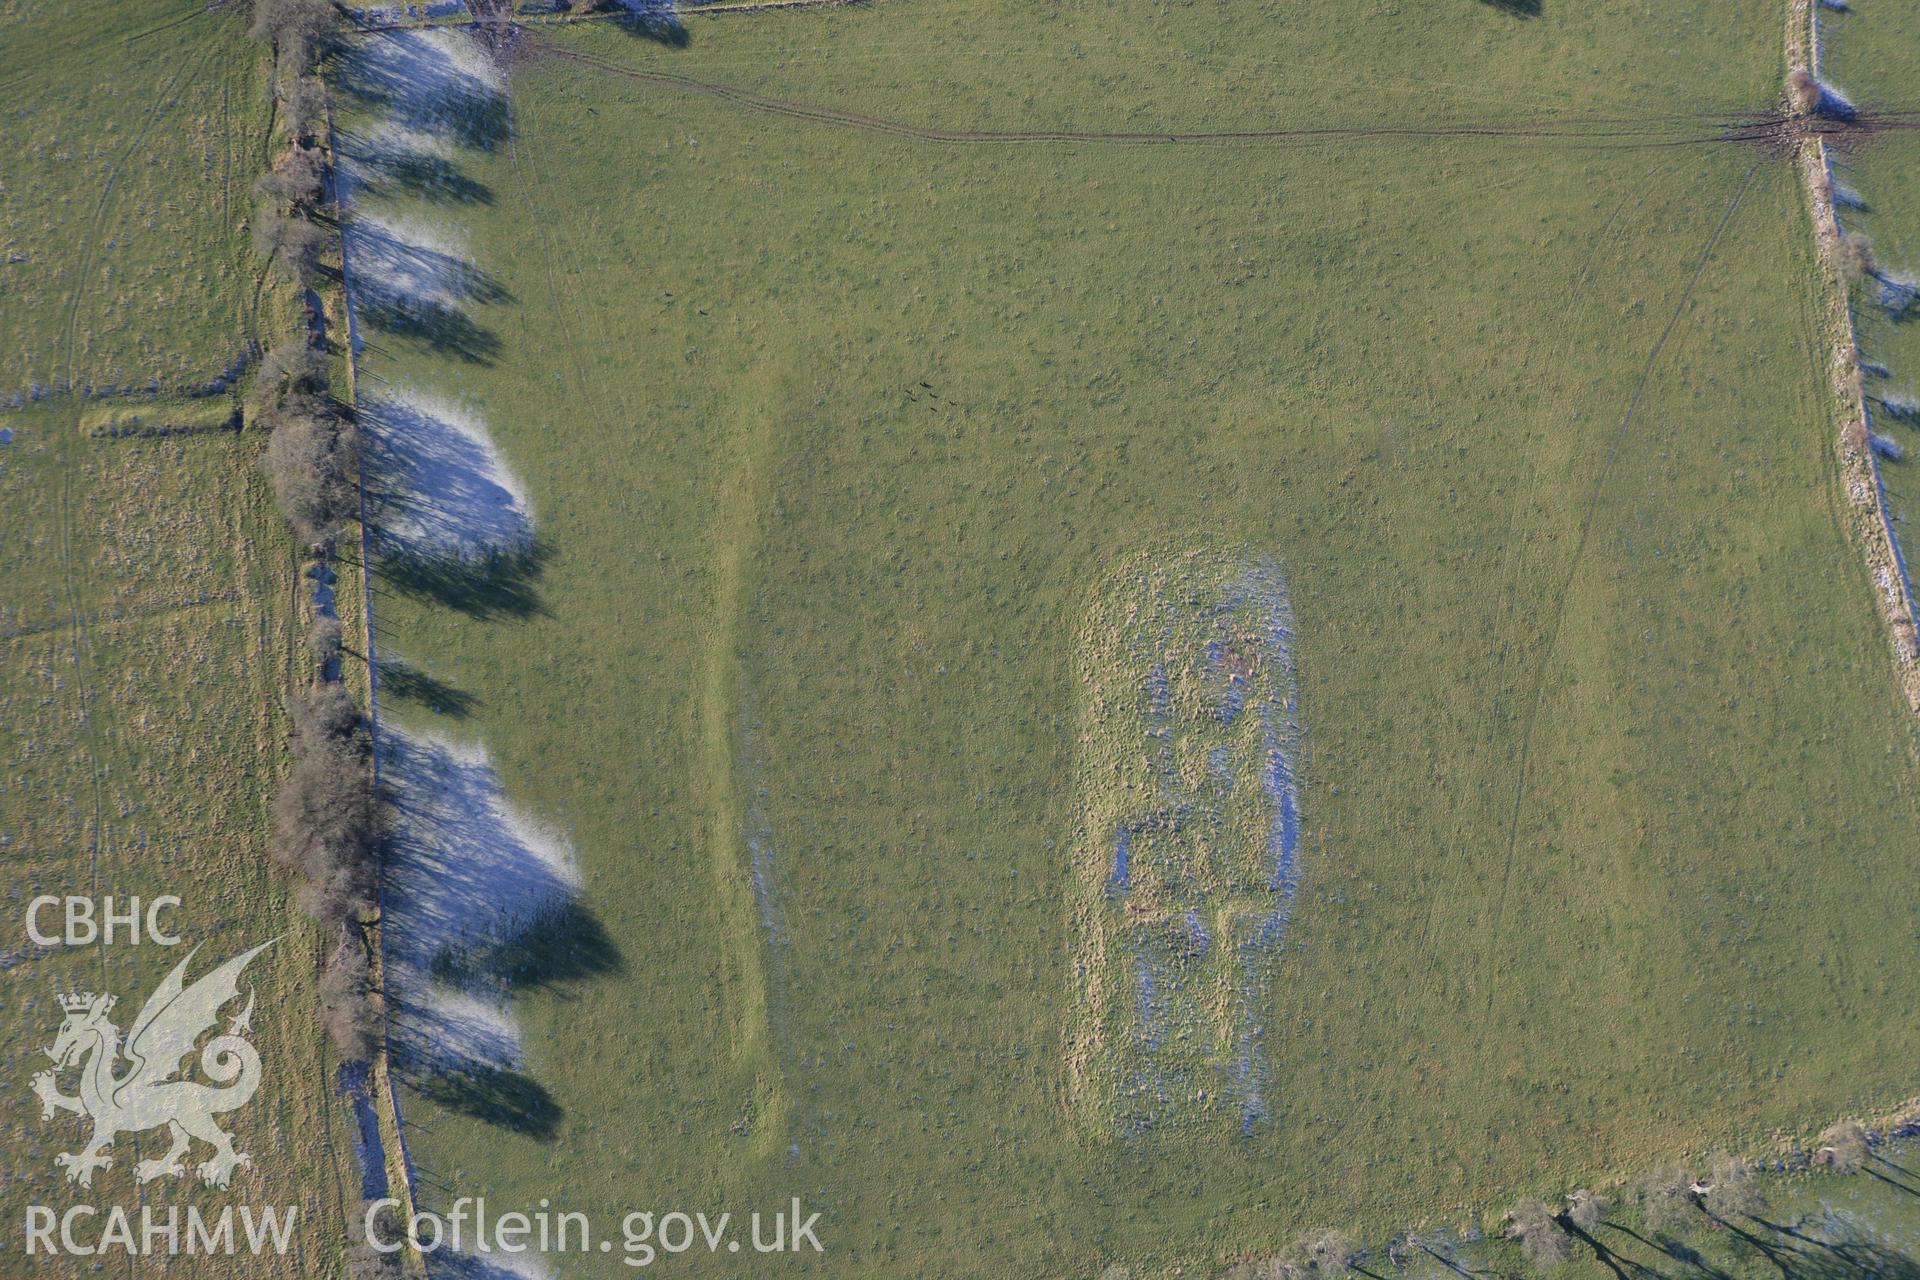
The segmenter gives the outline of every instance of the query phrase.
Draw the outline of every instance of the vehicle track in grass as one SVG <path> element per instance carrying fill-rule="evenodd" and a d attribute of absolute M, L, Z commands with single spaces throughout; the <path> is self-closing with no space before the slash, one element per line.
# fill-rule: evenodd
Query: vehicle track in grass
<path fill-rule="evenodd" d="M 73 470 L 77 450 L 86 439 L 77 415 L 71 431 L 63 431 L 56 457 L 61 473 L 56 522 L 62 586 L 74 635 L 74 680 L 83 722 L 82 736 L 88 753 L 94 829 L 89 844 L 91 892 L 98 897 L 100 847 L 106 838 L 104 797 L 100 781 L 102 750 L 92 711 L 92 692 L 88 669 L 92 659 L 92 642 L 80 571 L 75 566 Z M 211 34 L 190 57 L 182 61 L 153 101 L 140 127 L 108 170 L 90 220 L 67 311 L 64 334 L 67 394 L 72 395 L 78 372 L 77 346 L 81 315 L 89 296 L 87 279 L 93 268 L 120 172 L 160 118 L 171 110 L 173 96 L 193 83 L 215 38 Z M 104 945 L 100 953 L 103 984 L 106 976 Z"/>
<path fill-rule="evenodd" d="M 644 70 L 564 48 L 537 36 L 532 40 L 540 56 L 557 58 L 646 85 L 717 98 L 754 111 L 806 121 L 897 136 L 920 142 L 956 145 L 1048 143 L 1155 146 L 1172 145 L 1307 144 L 1378 139 L 1505 139 L 1621 147 L 1659 147 L 1722 144 L 1759 140 L 1778 125 L 1770 116 L 1730 121 L 1724 114 L 1630 117 L 1596 117 L 1560 122 L 1521 120 L 1501 123 L 1336 125 L 1260 129 L 1145 131 L 1077 130 L 973 130 L 924 125 L 763 94 L 732 85 L 667 72 Z M 1920 112 L 1913 112 L 1911 126 L 1920 128 Z M 1701 131 L 1717 122 L 1723 127 L 1711 133 Z"/>
<path fill-rule="evenodd" d="M 1553 599 L 1550 623 L 1521 730 L 1514 793 L 1500 883 L 1496 894 L 1483 977 L 1489 1011 L 1495 1002 L 1493 971 L 1502 931 L 1531 769 L 1532 740 L 1571 595 L 1611 472 L 1637 414 L 1659 359 L 1683 317 L 1725 231 L 1739 209 L 1765 157 L 1761 155 L 1749 166 L 1707 239 L 1670 318 L 1651 349 L 1594 483 L 1562 584 Z"/>
<path fill-rule="evenodd" d="M 96 716 L 90 667 L 94 661 L 94 648 L 84 591 L 83 571 L 75 565 L 73 471 L 86 441 L 77 410 L 71 428 L 61 431 L 56 459 L 60 472 L 55 541 L 60 563 L 60 578 L 73 640 L 73 682 L 81 719 L 80 735 L 86 752 L 93 829 L 87 842 L 89 895 L 100 897 L 101 851 L 109 842 L 106 799 L 102 782 L 104 747 Z M 67 395 L 71 395 L 78 376 L 77 346 L 82 313 L 89 297 L 88 283 L 120 173 L 160 119 L 172 110 L 176 96 L 195 82 L 219 33 L 216 27 L 177 68 L 155 96 L 140 126 L 107 171 L 87 229 L 67 311 L 64 334 Z M 109 987 L 105 940 L 96 943 L 101 989 Z M 139 1158 L 138 1135 L 128 1135 L 129 1162 Z M 137 1252 L 127 1251 L 127 1276 L 138 1274 Z"/>
<path fill-rule="evenodd" d="M 1592 240 L 1611 254 L 1628 238 L 1646 234 L 1643 228 L 1627 216 L 1637 190 L 1657 186 L 1651 179 L 1679 163 L 1675 158 L 1664 158 L 1621 196 Z M 1420 1003 L 1432 1004 L 1435 989 L 1450 979 L 1454 969 L 1447 957 L 1433 948 L 1434 917 L 1440 894 L 1425 892 L 1415 955 L 1429 958 L 1426 972 L 1420 981 Z M 1568 287 L 1554 363 L 1562 362 L 1575 343 L 1572 319 L 1579 311 L 1603 256 L 1598 251 L 1586 257 Z M 1509 518 L 1499 574 L 1501 599 L 1513 599 L 1519 588 L 1519 578 L 1526 559 L 1524 531 L 1517 518 Z M 1371 1086 L 1358 1092 L 1342 1123 L 1343 1130 L 1359 1123 L 1367 1116 L 1380 1114 L 1388 1084 L 1376 1074 L 1370 1074 Z M 1512 646 L 1508 638 L 1498 633 L 1490 638 L 1485 661 L 1487 687 L 1498 686 L 1498 672 Z M 1384 1025 L 1404 1027 L 1408 1009 L 1416 1006 L 1409 982 L 1397 985 L 1391 1010 L 1383 1019 Z M 1471 845 L 1461 810 L 1456 810 L 1452 832 L 1443 847 L 1448 853 Z M 1534 472 L 1524 499 L 1513 503 L 1513 512 L 1530 510 L 1539 488 L 1539 474 Z M 1478 741 L 1481 748 L 1492 751 L 1497 745 L 1497 723 L 1487 723 Z"/>

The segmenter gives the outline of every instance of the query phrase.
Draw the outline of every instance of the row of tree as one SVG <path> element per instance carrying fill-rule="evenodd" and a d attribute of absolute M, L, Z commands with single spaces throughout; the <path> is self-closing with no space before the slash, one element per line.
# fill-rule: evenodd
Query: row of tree
<path fill-rule="evenodd" d="M 1636 1207 L 1644 1229 L 1657 1235 L 1684 1231 L 1703 1217 L 1716 1226 L 1765 1213 L 1766 1203 L 1756 1164 L 1737 1156 L 1725 1155 L 1711 1159 L 1703 1177 L 1681 1164 L 1659 1168 L 1628 1189 L 1622 1200 Z M 1564 1207 L 1556 1208 L 1538 1197 L 1524 1197 L 1509 1208 L 1503 1220 L 1503 1236 L 1517 1243 L 1527 1263 L 1536 1270 L 1549 1270 L 1569 1260 L 1578 1241 L 1589 1241 L 1617 1207 L 1611 1198 L 1584 1188 L 1566 1195 Z M 1228 1268 L 1221 1280 L 1333 1280 L 1350 1274 L 1364 1254 L 1350 1235 L 1332 1230 L 1305 1234 L 1292 1247 L 1272 1257 L 1239 1261 Z M 1845 1120 L 1823 1131 L 1811 1161 L 1845 1174 L 1860 1171 L 1871 1153 L 1871 1134 L 1859 1121 Z M 1418 1235 L 1410 1233 L 1388 1250 L 1389 1260 L 1397 1265 L 1423 1249 L 1440 1256 L 1437 1244 L 1423 1245 Z"/>
<path fill-rule="evenodd" d="M 273 802 L 273 852 L 276 863 L 296 880 L 298 906 L 321 925 L 327 940 L 319 983 L 320 1012 L 343 1059 L 367 1061 L 379 1046 L 381 1027 L 363 921 L 374 911 L 378 866 L 368 725 L 337 674 L 343 639 L 337 616 L 317 615 L 305 639 L 313 664 L 307 685 L 291 699 L 290 767 Z M 325 95 L 315 70 L 334 37 L 336 15 L 328 0 L 254 0 L 252 35 L 272 48 L 276 104 L 286 144 L 271 170 L 256 183 L 255 247 L 290 281 L 310 286 L 321 279 L 321 260 L 338 231 L 325 212 L 328 166 L 323 144 Z M 318 333 L 274 346 L 261 361 L 248 395 L 247 419 L 269 433 L 261 460 L 288 528 L 322 558 L 358 505 L 357 431 L 350 408 L 330 394 L 327 359 Z"/>
<path fill-rule="evenodd" d="M 1668 1165 L 1647 1175 L 1630 1189 L 1629 1200 L 1638 1208 L 1642 1225 L 1654 1234 L 1672 1234 L 1692 1226 L 1700 1214 L 1716 1226 L 1765 1213 L 1766 1201 L 1755 1164 L 1737 1155 L 1722 1155 L 1709 1161 L 1703 1177 L 1682 1165 Z M 1523 1198 L 1512 1206 L 1505 1217 L 1504 1235 L 1518 1243 L 1530 1266 L 1547 1270 L 1569 1259 L 1575 1240 L 1588 1237 L 1607 1220 L 1614 1204 L 1606 1197 L 1583 1188 L 1566 1196 L 1566 1208 L 1556 1211 L 1539 1198 Z M 1871 1153 L 1871 1135 L 1858 1120 L 1843 1120 L 1824 1131 L 1811 1161 L 1845 1174 L 1859 1171 Z"/>
<path fill-rule="evenodd" d="M 367 1062 L 382 1046 L 383 1024 L 366 924 L 376 910 L 379 867 L 369 725 L 338 675 L 343 635 L 337 615 L 317 612 L 305 638 L 312 665 L 307 686 L 291 700 L 290 767 L 273 801 L 273 852 L 276 863 L 296 880 L 296 904 L 321 925 L 325 940 L 318 985 L 321 1019 L 342 1060 Z M 254 0 L 251 35 L 273 49 L 275 102 L 287 146 L 255 184 L 254 247 L 287 280 L 311 291 L 327 279 L 322 260 L 339 235 L 338 218 L 330 216 L 324 87 L 316 71 L 337 35 L 337 16 L 331 0 Z M 247 419 L 270 433 L 260 460 L 290 532 L 325 562 L 343 525 L 358 513 L 359 463 L 357 426 L 351 407 L 330 393 L 324 331 L 316 325 L 307 337 L 273 346 L 262 359 L 248 395 Z M 372 1222 L 364 1204 L 350 1231 L 346 1257 L 350 1274 L 363 1280 L 384 1280 L 405 1275 L 400 1254 L 375 1251 L 362 1237 L 360 1222 Z M 390 1221 L 383 1238 L 398 1236 Z"/>
<path fill-rule="evenodd" d="M 317 680 L 292 700 L 291 765 L 272 806 L 275 861 L 296 879 L 299 908 L 321 924 L 332 941 L 324 957 L 320 983 L 322 1017 L 344 1059 L 368 1060 L 378 1046 L 380 1028 L 362 922 L 374 909 L 378 869 L 370 773 L 369 737 L 357 704 L 340 681 Z"/>
<path fill-rule="evenodd" d="M 273 168 L 255 187 L 259 201 L 252 224 L 256 248 L 288 278 L 310 286 L 320 277 L 320 258 L 331 236 L 320 220 L 327 172 L 319 137 L 324 131 L 324 89 L 317 74 L 318 63 L 328 50 L 336 30 L 337 16 L 329 0 L 255 0 L 251 36 L 272 48 L 274 57 L 273 86 L 280 122 L 289 144 Z"/>

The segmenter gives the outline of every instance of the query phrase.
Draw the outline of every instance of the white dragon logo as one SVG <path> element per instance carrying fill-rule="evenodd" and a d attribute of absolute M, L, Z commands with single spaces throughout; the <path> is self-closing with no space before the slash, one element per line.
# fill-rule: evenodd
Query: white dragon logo
<path fill-rule="evenodd" d="M 42 1104 L 42 1119 L 51 1119 L 57 1108 L 92 1120 L 92 1135 L 82 1151 L 55 1156 L 70 1182 L 89 1187 L 95 1169 L 111 1168 L 114 1159 L 104 1153 L 118 1135 L 166 1126 L 172 1146 L 161 1158 L 139 1160 L 135 1174 L 140 1183 L 186 1172 L 181 1160 L 195 1137 L 215 1148 L 211 1157 L 197 1166 L 199 1177 L 208 1185 L 226 1188 L 235 1168 L 252 1163 L 249 1156 L 234 1149 L 232 1137 L 215 1123 L 214 1116 L 239 1109 L 253 1097 L 261 1080 L 260 1056 L 242 1035 L 249 1031 L 254 995 L 224 1033 L 209 1041 L 200 1055 L 200 1068 L 214 1085 L 175 1078 L 199 1037 L 216 1024 L 220 1008 L 239 995 L 238 980 L 246 965 L 270 944 L 271 940 L 232 959 L 187 986 L 183 977 L 194 952 L 190 951 L 147 1000 L 126 1037 L 126 1073 L 115 1076 L 121 1058 L 119 1030 L 106 1018 L 116 998 L 82 992 L 60 997 L 65 1019 L 52 1048 L 46 1051 L 57 1069 L 36 1074 L 31 1085 Z M 55 1072 L 81 1065 L 78 1096 L 60 1094 Z"/>

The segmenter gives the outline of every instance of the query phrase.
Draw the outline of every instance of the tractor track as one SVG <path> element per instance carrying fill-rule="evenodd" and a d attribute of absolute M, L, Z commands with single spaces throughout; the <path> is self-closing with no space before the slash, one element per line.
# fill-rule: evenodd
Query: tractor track
<path fill-rule="evenodd" d="M 560 47 L 536 36 L 533 40 L 540 56 L 560 59 L 646 85 L 717 98 L 762 113 L 940 144 L 959 145 L 1046 143 L 1148 146 L 1180 145 L 1303 144 L 1381 139 L 1509 139 L 1630 148 L 1704 145 L 1766 140 L 1779 132 L 1782 123 L 1768 116 L 1729 121 L 1724 115 L 1654 116 L 1641 118 L 1599 117 L 1558 123 L 1533 119 L 1512 122 L 1420 125 L 1330 125 L 1261 129 L 1150 131 L 1075 130 L 977 130 L 924 125 L 768 95 L 730 85 L 662 71 L 648 71 Z M 1905 112 L 1907 127 L 1920 126 L 1920 112 Z M 1700 131 L 1718 121 L 1717 132 Z M 1892 124 L 1895 116 L 1875 117 Z"/>
<path fill-rule="evenodd" d="M 1594 483 L 1561 587 L 1554 597 L 1552 616 L 1521 731 L 1514 794 L 1501 876 L 1495 899 L 1484 980 L 1490 1010 L 1497 995 L 1492 976 L 1500 940 L 1530 776 L 1532 740 L 1571 595 L 1610 475 L 1665 347 L 1691 303 L 1696 288 L 1766 156 L 1760 156 L 1749 166 L 1708 238 L 1669 319 L 1651 349 Z"/>
<path fill-rule="evenodd" d="M 82 573 L 75 565 L 73 469 L 85 439 L 76 420 L 71 430 L 61 431 L 58 458 L 61 473 L 57 510 L 57 551 L 73 640 L 73 681 L 81 718 L 80 736 L 86 750 L 93 822 L 87 845 L 90 896 L 100 897 L 101 850 L 109 842 L 106 799 L 102 782 L 104 746 L 96 717 L 90 667 L 94 660 L 92 632 L 84 600 Z M 214 40 L 212 34 L 181 62 L 154 98 L 139 128 L 107 171 L 89 225 L 67 312 L 64 339 L 67 387 L 72 388 L 78 375 L 77 346 L 82 313 L 88 299 L 88 278 L 93 269 L 119 175 L 161 117 L 172 111 L 176 94 L 191 85 L 199 75 Z M 104 940 L 97 947 L 102 991 L 109 984 Z M 140 1268 L 135 1252 L 128 1251 L 126 1275 L 135 1276 Z M 129 1135 L 129 1159 L 138 1159 L 138 1137 Z"/>

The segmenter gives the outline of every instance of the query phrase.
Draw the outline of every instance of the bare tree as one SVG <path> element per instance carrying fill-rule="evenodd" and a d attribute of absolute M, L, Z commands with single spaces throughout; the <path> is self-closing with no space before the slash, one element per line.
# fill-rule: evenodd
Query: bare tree
<path fill-rule="evenodd" d="M 1657 1233 L 1669 1232 L 1685 1226 L 1691 1219 L 1696 1202 L 1692 1189 L 1693 1179 L 1688 1171 L 1678 1166 L 1668 1166 L 1648 1174 L 1635 1187 L 1635 1196 L 1648 1229 Z"/>
<path fill-rule="evenodd" d="M 317 148 L 296 145 L 287 149 L 272 169 L 255 182 L 256 195 L 286 206 L 298 214 L 320 205 L 324 187 L 325 158 Z"/>
<path fill-rule="evenodd" d="M 1871 445 L 1871 432 L 1863 420 L 1856 418 L 1849 421 L 1844 428 L 1841 436 L 1843 448 L 1852 453 L 1864 455 Z"/>
<path fill-rule="evenodd" d="M 352 424 L 327 407 L 306 404 L 285 406 L 268 416 L 271 432 L 261 463 L 272 483 L 280 510 L 293 532 L 310 546 L 325 546 L 357 509 L 357 440 Z"/>
<path fill-rule="evenodd" d="M 267 419 L 275 412 L 290 405 L 296 397 L 319 399 L 326 391 L 328 384 L 326 358 L 305 341 L 296 340 L 282 343 L 268 349 L 258 364 L 248 392 L 247 405 L 248 416 L 256 420 Z"/>
<path fill-rule="evenodd" d="M 1823 92 L 1819 83 L 1805 67 L 1795 67 L 1789 74 L 1787 80 L 1787 92 L 1790 105 L 1798 114 L 1807 114 L 1816 110 L 1823 98 Z"/>
<path fill-rule="evenodd" d="M 1360 1249 L 1351 1237 L 1335 1228 L 1306 1233 L 1281 1253 L 1262 1260 L 1247 1260 L 1238 1264 L 1237 1276 L 1244 1280 L 1329 1280 L 1346 1275 L 1360 1256 Z"/>
<path fill-rule="evenodd" d="M 1839 271 L 1849 284 L 1878 275 L 1878 267 L 1871 241 L 1864 233 L 1857 230 L 1841 235 L 1836 247 Z"/>
<path fill-rule="evenodd" d="M 374 1202 L 362 1200 L 354 1217 L 350 1237 L 356 1242 L 346 1251 L 351 1280 L 395 1280 L 406 1275 L 403 1251 L 382 1252 L 371 1247 L 371 1240 L 376 1239 L 385 1244 L 403 1243 L 406 1237 L 406 1226 L 397 1208 L 390 1204 L 374 1209 Z"/>
<path fill-rule="evenodd" d="M 378 1047 L 380 1027 L 378 1013 L 373 1001 L 373 986 L 366 946 L 355 930 L 343 923 L 336 943 L 326 957 L 319 981 L 319 995 L 324 1023 L 342 1059 L 349 1061 L 367 1061 Z"/>
<path fill-rule="evenodd" d="M 339 682 L 316 682 L 290 703 L 290 712 L 293 722 L 293 747 L 298 754 L 338 744 L 351 753 L 364 758 L 369 750 L 359 709 L 351 695 Z"/>
<path fill-rule="evenodd" d="M 322 614 L 315 617 L 307 632 L 305 639 L 310 655 L 318 668 L 324 670 L 340 656 L 342 648 L 342 627 L 338 616 Z"/>
<path fill-rule="evenodd" d="M 1537 1269 L 1550 1269 L 1566 1261 L 1571 1253 L 1571 1241 L 1564 1227 L 1544 1202 L 1537 1198 L 1523 1198 L 1515 1203 L 1507 1212 L 1504 1235 L 1519 1242 L 1523 1255 L 1529 1264 Z"/>
<path fill-rule="evenodd" d="M 305 218 L 289 215 L 272 202 L 264 201 L 256 209 L 252 226 L 254 248 L 285 278 L 294 282 L 311 285 L 320 280 L 319 261 L 327 241 L 326 233 Z"/>
<path fill-rule="evenodd" d="M 325 100 L 324 87 L 317 76 L 310 74 L 287 74 L 278 79 L 278 98 L 287 136 L 298 146 L 310 146 L 317 142 L 325 122 Z"/>
<path fill-rule="evenodd" d="M 1866 1128 L 1857 1120 L 1847 1119 L 1836 1123 L 1821 1133 L 1816 1155 L 1818 1161 L 1841 1173 L 1856 1173 L 1864 1164 L 1870 1152 L 1871 1142 Z"/>
<path fill-rule="evenodd" d="M 401 1252 L 384 1253 L 375 1249 L 364 1240 L 358 1240 L 347 1248 L 348 1273 L 352 1280 L 398 1280 L 406 1275 Z"/>
<path fill-rule="evenodd" d="M 372 803 L 366 734 L 356 704 L 338 681 L 316 683 L 292 701 L 291 765 L 273 803 L 273 852 L 276 860 L 299 880 L 297 900 L 303 912 L 326 922 L 352 922 L 372 907 L 375 864 Z"/>
<path fill-rule="evenodd" d="M 308 72 L 326 52 L 337 29 L 337 17 L 329 0 L 254 0 L 250 34 L 256 41 L 273 45 L 280 53 L 282 66 L 291 65 L 300 73 Z"/>
<path fill-rule="evenodd" d="M 309 751 L 296 757 L 274 801 L 274 855 L 300 879 L 299 906 L 316 919 L 339 921 L 355 919 L 372 904 L 372 811 L 365 765 L 337 746 Z"/>
<path fill-rule="evenodd" d="M 1724 1222 L 1735 1217 L 1751 1217 L 1765 1210 L 1765 1198 L 1758 1181 L 1755 1168 L 1749 1161 L 1737 1156 L 1723 1154 L 1712 1162 L 1706 1183 L 1700 1189 L 1705 1210 L 1711 1217 Z"/>
<path fill-rule="evenodd" d="M 1567 1216 L 1569 1221 L 1583 1232 L 1590 1234 L 1604 1222 L 1612 1204 L 1607 1198 L 1583 1187 L 1569 1194 Z"/>

